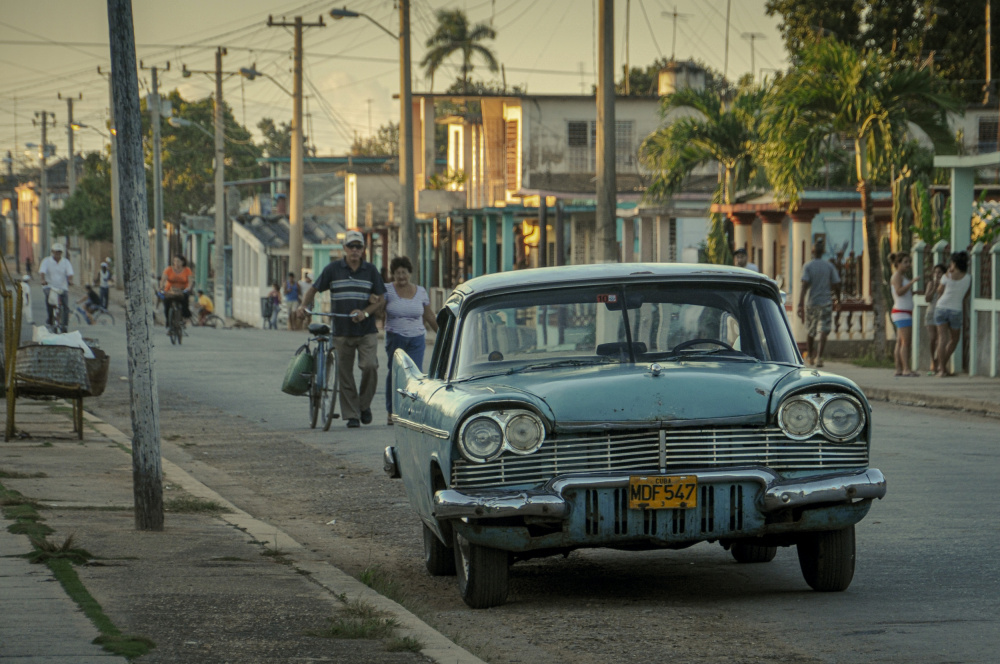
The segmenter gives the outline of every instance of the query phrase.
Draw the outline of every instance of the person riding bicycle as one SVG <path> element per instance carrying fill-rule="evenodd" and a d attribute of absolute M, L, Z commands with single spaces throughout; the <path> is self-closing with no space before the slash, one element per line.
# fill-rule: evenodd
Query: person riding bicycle
<path fill-rule="evenodd" d="M 94 320 L 92 314 L 98 310 L 103 308 L 101 296 L 96 292 L 90 284 L 85 284 L 86 294 L 77 301 L 78 305 L 84 305 L 77 308 L 85 314 L 88 324 L 93 324 Z"/>
<path fill-rule="evenodd" d="M 204 325 L 206 318 L 214 312 L 214 305 L 210 297 L 203 292 L 200 288 L 197 292 L 197 302 L 199 307 L 198 314 L 198 325 Z"/>
<path fill-rule="evenodd" d="M 183 255 L 177 254 L 172 258 L 172 264 L 163 271 L 160 281 L 160 289 L 164 294 L 165 312 L 169 312 L 170 305 L 176 302 L 180 304 L 183 319 L 191 319 L 191 314 L 188 302 L 188 297 L 193 284 L 193 272 L 187 265 L 187 260 Z"/>
<path fill-rule="evenodd" d="M 46 295 L 47 319 L 47 325 L 60 325 L 64 331 L 68 326 L 69 312 L 68 288 L 73 284 L 74 271 L 68 258 L 63 258 L 64 248 L 63 243 L 56 242 L 51 245 L 51 256 L 45 258 L 39 267 L 39 273 L 41 277 L 41 284 Z M 58 305 L 60 312 L 60 321 L 54 321 L 54 312 Z M 55 291 L 59 294 L 53 297 L 49 295 L 50 289 Z"/>

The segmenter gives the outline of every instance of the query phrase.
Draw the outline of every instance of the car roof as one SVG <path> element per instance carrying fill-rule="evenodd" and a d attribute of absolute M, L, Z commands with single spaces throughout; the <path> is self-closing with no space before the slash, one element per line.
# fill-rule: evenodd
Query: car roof
<path fill-rule="evenodd" d="M 777 293 L 777 286 L 773 280 L 757 272 L 742 268 L 708 264 L 660 263 L 609 263 L 605 264 L 579 265 L 528 269 L 497 273 L 473 278 L 457 286 L 454 292 L 466 296 L 496 291 L 514 290 L 565 283 L 644 280 L 652 278 L 701 280 L 708 281 L 744 282 L 765 285 Z"/>

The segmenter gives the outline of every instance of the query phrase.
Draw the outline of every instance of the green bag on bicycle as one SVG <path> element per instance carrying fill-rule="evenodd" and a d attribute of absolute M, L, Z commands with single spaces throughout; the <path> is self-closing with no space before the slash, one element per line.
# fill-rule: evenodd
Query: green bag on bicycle
<path fill-rule="evenodd" d="M 300 350 L 293 358 L 289 364 L 281 388 L 282 392 L 296 396 L 306 395 L 310 388 L 311 379 L 314 368 L 314 361 L 311 354 Z"/>

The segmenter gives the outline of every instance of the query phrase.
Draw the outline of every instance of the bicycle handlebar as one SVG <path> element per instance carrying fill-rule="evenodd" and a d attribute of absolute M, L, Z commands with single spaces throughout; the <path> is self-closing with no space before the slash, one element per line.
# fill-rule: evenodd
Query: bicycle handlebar
<path fill-rule="evenodd" d="M 351 314 L 347 313 L 333 313 L 317 312 L 308 310 L 304 310 L 306 314 L 312 316 L 319 316 L 335 318 L 335 317 L 346 318 L 352 318 Z"/>

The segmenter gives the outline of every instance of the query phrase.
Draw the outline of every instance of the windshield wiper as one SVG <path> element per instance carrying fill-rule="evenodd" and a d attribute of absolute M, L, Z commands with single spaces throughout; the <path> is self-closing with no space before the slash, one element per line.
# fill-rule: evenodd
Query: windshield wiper
<path fill-rule="evenodd" d="M 711 349 L 690 351 L 684 351 L 665 358 L 671 361 L 677 361 L 685 359 L 698 358 L 708 356 L 719 356 L 734 360 L 745 361 L 751 361 L 755 363 L 760 363 L 759 359 L 736 349 L 720 348 Z"/>
<path fill-rule="evenodd" d="M 587 366 L 611 363 L 619 363 L 617 359 L 613 357 L 602 357 L 598 359 L 567 359 L 548 362 L 531 364 L 512 369 L 505 373 L 510 374 L 520 373 L 529 371 L 565 367 Z"/>

